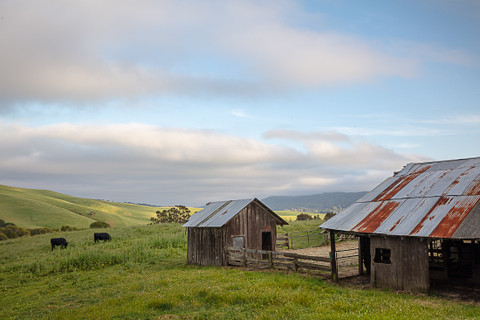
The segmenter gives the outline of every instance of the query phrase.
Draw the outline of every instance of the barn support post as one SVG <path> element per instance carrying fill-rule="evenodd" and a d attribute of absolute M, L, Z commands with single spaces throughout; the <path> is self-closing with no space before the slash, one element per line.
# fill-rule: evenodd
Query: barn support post
<path fill-rule="evenodd" d="M 337 282 L 338 278 L 338 274 L 336 257 L 335 238 L 335 234 L 333 230 L 330 230 L 330 238 L 331 250 L 330 254 L 331 264 L 332 280 L 335 282 Z"/>
<path fill-rule="evenodd" d="M 358 237 L 358 267 L 359 275 L 364 275 L 363 264 L 363 257 L 364 253 L 363 250 L 361 237 Z"/>

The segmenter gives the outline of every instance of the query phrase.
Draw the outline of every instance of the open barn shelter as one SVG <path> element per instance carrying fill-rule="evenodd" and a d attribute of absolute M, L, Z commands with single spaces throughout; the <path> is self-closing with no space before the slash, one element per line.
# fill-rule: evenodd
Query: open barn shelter
<path fill-rule="evenodd" d="M 463 159 L 422 163 L 410 163 L 346 209 L 321 225 L 320 227 L 329 230 L 331 235 L 340 233 L 353 234 L 359 237 L 360 272 L 365 267 L 373 287 L 390 288 L 400 290 L 429 290 L 434 283 L 453 283 L 480 284 L 480 158 Z"/>
<path fill-rule="evenodd" d="M 251 199 L 232 200 L 208 203 L 204 209 L 194 214 L 183 226 L 187 228 L 188 234 L 187 263 L 203 265 L 216 265 L 220 266 L 225 265 L 225 247 L 229 247 L 275 251 L 276 236 L 276 225 L 284 225 L 288 223 L 256 198 Z"/>

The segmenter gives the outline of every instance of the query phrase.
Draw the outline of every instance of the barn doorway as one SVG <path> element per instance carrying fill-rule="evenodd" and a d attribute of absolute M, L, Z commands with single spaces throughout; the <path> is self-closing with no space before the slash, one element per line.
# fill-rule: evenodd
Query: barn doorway
<path fill-rule="evenodd" d="M 272 237 L 272 232 L 270 231 L 263 231 L 262 234 L 262 250 L 271 251 L 273 251 L 273 249 L 272 242 L 273 244 Z"/>
<path fill-rule="evenodd" d="M 431 280 L 453 280 L 480 283 L 480 245 L 479 241 L 457 240 L 444 239 L 440 240 L 431 241 L 428 248 L 429 258 L 430 276 Z"/>

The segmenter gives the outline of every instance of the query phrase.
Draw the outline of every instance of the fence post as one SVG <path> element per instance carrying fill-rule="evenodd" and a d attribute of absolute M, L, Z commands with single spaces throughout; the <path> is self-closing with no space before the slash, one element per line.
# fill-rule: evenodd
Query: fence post
<path fill-rule="evenodd" d="M 290 237 L 288 232 L 286 233 L 287 239 L 287 248 L 290 249 Z"/>
<path fill-rule="evenodd" d="M 224 247 L 225 257 L 225 265 L 228 266 L 229 264 L 229 254 L 227 246 Z"/>
<path fill-rule="evenodd" d="M 298 272 L 298 258 L 295 257 L 294 260 L 294 268 L 295 272 Z"/>
<path fill-rule="evenodd" d="M 272 268 L 273 268 L 273 262 L 272 251 L 269 251 L 268 254 L 269 267 Z"/>
<path fill-rule="evenodd" d="M 307 247 L 310 247 L 309 235 L 309 231 L 307 229 Z"/>
<path fill-rule="evenodd" d="M 335 282 L 337 282 L 338 278 L 338 274 L 336 257 L 335 238 L 335 234 L 333 230 L 330 230 L 330 237 L 331 249 L 330 256 L 331 262 L 332 276 L 332 280 Z"/>
<path fill-rule="evenodd" d="M 245 247 L 244 249 L 243 247 L 243 266 L 246 267 L 247 267 L 246 251 Z"/>

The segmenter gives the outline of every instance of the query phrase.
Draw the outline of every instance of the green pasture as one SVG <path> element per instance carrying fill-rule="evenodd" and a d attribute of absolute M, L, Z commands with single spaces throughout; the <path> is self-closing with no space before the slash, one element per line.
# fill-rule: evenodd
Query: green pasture
<path fill-rule="evenodd" d="M 79 228 L 88 228 L 91 223 L 97 221 L 104 221 L 108 223 L 112 226 L 124 226 L 143 225 L 148 223 L 151 217 L 155 216 L 156 211 L 165 209 L 167 207 L 153 207 L 91 199 L 80 198 L 45 190 L 26 189 L 0 185 L 0 218 L 4 220 L 25 228 L 35 228 L 40 227 L 59 228 L 64 225 L 67 225 Z M 197 208 L 189 208 L 194 212 L 200 210 Z"/>
<path fill-rule="evenodd" d="M 298 214 L 303 213 L 303 212 L 294 211 L 286 210 L 280 210 L 274 212 L 281 217 L 283 219 L 288 222 L 293 221 L 295 221 Z M 314 213 L 304 212 L 313 216 L 318 216 L 322 220 L 325 215 L 325 213 Z"/>
<path fill-rule="evenodd" d="M 19 238 L 0 242 L 0 319 L 476 319 L 480 318 L 480 308 L 475 303 L 461 303 L 438 297 L 421 294 L 409 294 L 389 291 L 356 289 L 333 284 L 318 277 L 279 271 L 256 271 L 219 267 L 203 267 L 186 264 L 186 230 L 177 224 L 162 224 L 127 227 L 115 227 L 108 230 L 113 239 L 108 242 L 93 243 L 93 230 L 73 231 Z M 50 237 L 65 237 L 69 243 L 68 248 L 51 251 L 49 241 Z"/>

